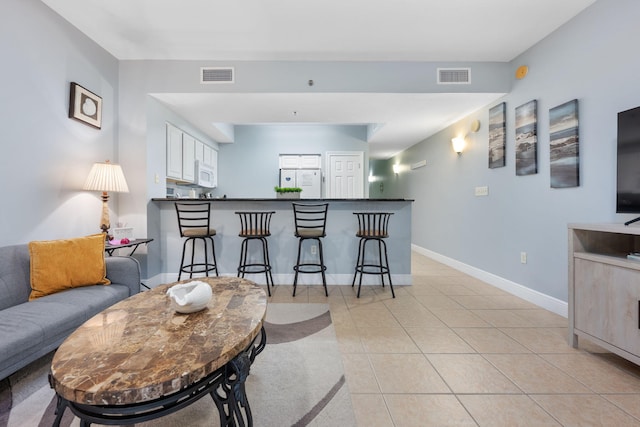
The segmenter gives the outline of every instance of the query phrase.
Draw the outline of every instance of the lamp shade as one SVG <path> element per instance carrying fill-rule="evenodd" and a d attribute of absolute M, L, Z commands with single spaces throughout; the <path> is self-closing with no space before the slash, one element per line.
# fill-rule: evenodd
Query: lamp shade
<path fill-rule="evenodd" d="M 466 143 L 465 139 L 462 137 L 457 137 L 452 139 L 452 143 L 453 149 L 456 153 L 460 154 L 464 150 Z"/>
<path fill-rule="evenodd" d="M 84 190 L 108 192 L 130 192 L 127 185 L 121 166 L 116 164 L 112 164 L 108 161 L 101 163 L 95 163 L 92 167 L 83 187 Z"/>

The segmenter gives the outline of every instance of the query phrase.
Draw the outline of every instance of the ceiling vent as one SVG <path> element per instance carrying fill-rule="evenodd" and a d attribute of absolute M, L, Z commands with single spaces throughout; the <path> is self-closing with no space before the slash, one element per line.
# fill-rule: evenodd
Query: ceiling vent
<path fill-rule="evenodd" d="M 234 67 L 201 67 L 200 80 L 201 84 L 234 83 Z"/>
<path fill-rule="evenodd" d="M 437 70 L 438 74 L 437 81 L 438 84 L 471 84 L 471 68 L 438 68 Z"/>

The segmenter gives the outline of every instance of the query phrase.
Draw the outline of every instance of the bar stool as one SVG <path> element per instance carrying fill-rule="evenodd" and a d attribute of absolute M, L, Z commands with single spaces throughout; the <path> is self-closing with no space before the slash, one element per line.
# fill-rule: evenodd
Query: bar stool
<path fill-rule="evenodd" d="M 359 299 L 362 282 L 362 278 L 363 274 L 376 274 L 381 276 L 382 286 L 385 286 L 384 276 L 387 275 L 393 298 L 395 298 L 389 266 L 386 242 L 384 241 L 388 236 L 388 225 L 390 217 L 393 213 L 379 212 L 354 212 L 358 219 L 358 230 L 355 237 L 360 237 L 358 253 L 352 287 L 355 285 L 357 275 L 360 274 L 357 296 Z M 377 263 L 365 262 L 365 252 L 366 244 L 370 241 L 377 241 L 378 245 L 378 258 Z M 384 247 L 384 261 L 383 263 L 382 249 Z"/>
<path fill-rule="evenodd" d="M 321 273 L 326 297 L 328 294 L 325 273 L 326 269 L 323 258 L 323 250 L 321 238 L 325 237 L 326 220 L 329 203 L 317 204 L 306 204 L 292 203 L 295 225 L 295 235 L 299 240 L 296 266 L 293 267 L 295 273 L 293 287 L 293 296 L 295 296 L 298 278 L 298 273 Z M 308 239 L 318 241 L 318 248 L 319 262 L 307 262 L 301 263 L 301 252 L 303 241 Z"/>
<path fill-rule="evenodd" d="M 270 225 L 271 217 L 276 211 L 270 211 L 266 212 L 235 212 L 239 217 L 241 225 L 239 236 L 243 238 L 239 263 L 237 277 L 245 277 L 245 274 L 265 273 L 268 295 L 271 296 L 270 287 L 274 286 L 271 270 L 268 248 L 268 244 L 267 237 L 271 235 L 270 230 Z M 263 257 L 262 262 L 248 262 L 248 250 L 249 242 L 253 240 L 258 240 L 262 246 L 262 253 Z"/>
<path fill-rule="evenodd" d="M 178 279 L 180 282 L 182 273 L 189 273 L 189 277 L 192 278 L 194 273 L 204 273 L 208 277 L 210 271 L 215 271 L 216 277 L 218 274 L 217 263 L 215 253 L 215 247 L 213 238 L 216 234 L 216 230 L 210 227 L 210 203 L 175 203 L 176 210 L 180 235 L 184 240 Z M 196 241 L 202 242 L 204 249 L 204 263 L 200 262 L 195 262 Z M 191 243 L 191 260 L 190 264 L 185 264 L 185 256 L 188 243 Z M 209 250 L 212 255 L 212 262 L 209 262 Z"/>

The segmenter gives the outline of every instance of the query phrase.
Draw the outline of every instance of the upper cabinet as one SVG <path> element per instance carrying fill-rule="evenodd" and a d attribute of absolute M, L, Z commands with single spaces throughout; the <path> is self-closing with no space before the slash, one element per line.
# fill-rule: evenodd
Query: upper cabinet
<path fill-rule="evenodd" d="M 183 133 L 182 161 L 182 179 L 185 181 L 193 182 L 195 178 L 195 167 L 196 139 L 187 134 Z"/>
<path fill-rule="evenodd" d="M 166 128 L 166 140 L 167 154 L 166 173 L 167 179 L 192 183 L 197 183 L 195 165 L 196 160 L 217 170 L 217 151 L 208 145 L 198 140 L 171 124 L 167 123 Z"/>
<path fill-rule="evenodd" d="M 301 154 L 281 154 L 279 157 L 279 169 L 321 169 L 321 155 L 317 154 L 299 155 Z"/>
<path fill-rule="evenodd" d="M 216 150 L 215 150 L 206 144 L 196 140 L 195 160 L 210 166 L 217 166 L 217 154 Z"/>
<path fill-rule="evenodd" d="M 183 163 L 182 160 L 182 146 L 183 132 L 179 129 L 167 123 L 166 131 L 167 153 L 167 162 L 166 164 L 167 168 L 166 172 L 167 178 L 179 180 L 182 180 Z"/>

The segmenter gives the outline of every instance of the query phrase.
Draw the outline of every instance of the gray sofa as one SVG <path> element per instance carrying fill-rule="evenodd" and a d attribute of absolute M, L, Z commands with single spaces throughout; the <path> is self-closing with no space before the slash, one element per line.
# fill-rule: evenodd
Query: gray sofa
<path fill-rule="evenodd" d="M 28 246 L 26 245 L 0 247 L 0 379 L 4 379 L 21 368 L 54 350 L 78 327 L 87 320 L 104 309 L 140 291 L 140 270 L 138 262 L 133 257 L 106 257 L 106 273 L 112 284 L 81 287 L 45 296 L 29 302 L 30 286 L 30 263 Z"/>

